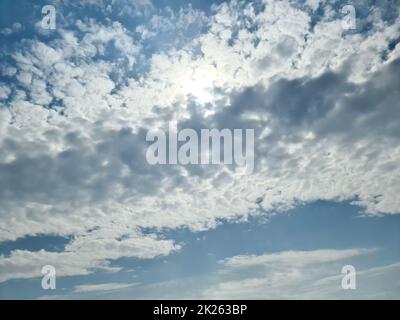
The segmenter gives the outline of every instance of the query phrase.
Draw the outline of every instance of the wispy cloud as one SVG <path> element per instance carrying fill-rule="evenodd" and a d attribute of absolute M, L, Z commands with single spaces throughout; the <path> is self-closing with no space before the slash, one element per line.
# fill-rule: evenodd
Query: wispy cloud
<path fill-rule="evenodd" d="M 111 291 L 124 289 L 135 285 L 136 284 L 122 283 L 102 283 L 100 284 L 95 284 L 79 285 L 74 288 L 74 292 L 79 293 L 87 293 L 98 292 Z"/>

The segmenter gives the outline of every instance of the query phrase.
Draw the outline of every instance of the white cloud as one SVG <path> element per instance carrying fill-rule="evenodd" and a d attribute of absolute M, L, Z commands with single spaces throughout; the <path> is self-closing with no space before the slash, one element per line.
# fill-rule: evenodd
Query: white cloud
<path fill-rule="evenodd" d="M 4 100 L 7 99 L 11 92 L 11 89 L 7 86 L 4 84 L 0 83 L 0 100 Z"/>
<path fill-rule="evenodd" d="M 322 249 L 306 251 L 287 251 L 267 253 L 260 255 L 244 255 L 230 257 L 220 262 L 220 267 L 216 271 L 207 274 L 136 286 L 134 291 L 129 289 L 123 294 L 128 297 L 144 297 L 150 299 L 289 299 L 397 299 L 400 291 L 400 283 L 392 280 L 398 278 L 400 267 L 399 262 L 386 265 L 362 268 L 366 260 L 371 260 L 378 251 L 374 249 L 356 248 L 354 249 Z M 343 265 L 352 264 L 356 270 L 356 290 L 344 290 L 341 285 L 344 276 L 341 272 Z"/>
<path fill-rule="evenodd" d="M 74 290 L 77 293 L 85 293 L 111 291 L 125 289 L 134 285 L 136 284 L 120 283 L 104 283 L 100 284 L 77 285 Z"/>
<path fill-rule="evenodd" d="M 13 34 L 18 33 L 23 29 L 23 27 L 20 22 L 16 22 L 11 26 L 13 27 L 9 28 L 7 27 L 0 30 L 0 34 L 7 36 L 9 36 Z"/>
<path fill-rule="evenodd" d="M 116 235 L 111 233 L 107 234 L 103 231 L 103 235 L 108 237 L 104 239 L 90 235 L 76 239 L 66 246 L 65 251 L 61 252 L 50 252 L 43 250 L 33 252 L 25 250 L 13 250 L 9 256 L 0 255 L 0 266 L 2 271 L 0 277 L 0 283 L 15 278 L 37 278 L 42 276 L 41 271 L 42 267 L 46 265 L 51 265 L 55 267 L 57 276 L 87 275 L 97 270 L 104 270 L 110 272 L 117 272 L 122 269 L 118 267 L 111 267 L 108 259 L 117 259 L 121 257 L 135 257 L 143 259 L 150 259 L 162 255 L 167 255 L 171 252 L 179 249 L 179 245 L 174 245 L 172 241 L 168 240 L 159 240 L 152 236 L 141 236 L 139 235 L 135 238 L 129 238 L 121 240 L 115 240 Z"/>
<path fill-rule="evenodd" d="M 241 299 L 316 299 L 372 298 L 377 297 L 395 298 L 398 294 L 399 284 L 386 281 L 393 276 L 392 272 L 385 272 L 388 268 L 399 272 L 398 264 L 362 270 L 356 269 L 356 282 L 358 286 L 356 290 L 344 290 L 341 286 L 341 282 L 344 275 L 341 272 L 341 267 L 349 262 L 357 267 L 357 257 L 374 253 L 373 249 L 349 249 L 343 250 L 322 249 L 311 251 L 288 251 L 257 256 L 240 256 L 232 257 L 223 261 L 223 268 L 220 272 L 221 276 L 213 280 L 215 284 L 203 291 L 203 296 L 208 298 Z M 378 281 L 382 282 L 379 288 L 374 285 Z M 380 270 L 379 275 L 373 270 Z"/>
<path fill-rule="evenodd" d="M 306 267 L 310 265 L 329 262 L 363 254 L 368 254 L 376 250 L 370 249 L 350 249 L 346 250 L 324 249 L 326 250 L 306 251 L 289 251 L 260 255 L 241 255 L 232 257 L 225 260 L 221 261 L 223 265 L 231 269 L 236 268 L 243 268 L 255 266 L 263 266 L 276 265 L 290 267 Z"/>

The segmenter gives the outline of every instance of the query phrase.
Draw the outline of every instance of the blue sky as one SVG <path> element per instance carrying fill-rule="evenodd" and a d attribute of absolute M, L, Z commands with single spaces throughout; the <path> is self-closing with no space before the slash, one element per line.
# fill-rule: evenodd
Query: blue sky
<path fill-rule="evenodd" d="M 182 293 L 181 282 L 193 282 L 200 286 L 201 281 L 209 281 L 210 285 L 221 267 L 218 262 L 226 258 L 239 255 L 260 255 L 267 253 L 290 251 L 311 251 L 323 248 L 334 248 L 341 251 L 350 248 L 369 248 L 372 252 L 360 257 L 346 257 L 326 273 L 333 275 L 339 274 L 341 265 L 353 264 L 358 271 L 397 263 L 400 258 L 400 236 L 399 232 L 400 220 L 398 216 L 374 217 L 361 217 L 359 208 L 348 203 L 318 201 L 267 219 L 259 217 L 251 218 L 247 222 L 231 223 L 221 223 L 216 229 L 193 233 L 186 229 L 167 232 L 163 235 L 184 245 L 181 251 L 168 256 L 145 260 L 128 258 L 121 258 L 112 262 L 114 266 L 123 267 L 123 271 L 113 274 L 105 272 L 97 272 L 91 275 L 61 278 L 57 284 L 58 289 L 54 291 L 54 295 L 64 294 L 73 291 L 74 287 L 82 283 L 132 283 L 132 286 L 115 291 L 76 293 L 69 298 L 83 299 L 90 298 L 165 298 L 171 297 L 175 298 L 196 297 L 196 286 L 184 288 Z M 63 246 L 71 240 L 59 237 L 31 237 L 11 243 L 3 243 L 0 250 L 6 254 L 15 249 L 28 249 L 34 251 L 42 249 L 58 252 L 63 251 Z M 31 280 L 11 280 L 2 285 L 2 298 L 34 298 L 44 293 L 38 284 L 41 280 L 36 278 Z M 335 298 L 373 298 L 375 288 L 371 286 L 377 279 L 363 281 L 362 276 L 359 282 L 359 291 L 350 292 L 343 290 Z M 394 280 L 380 275 L 378 278 L 391 294 L 396 293 L 398 286 L 387 282 Z M 148 287 L 152 284 L 156 286 L 169 281 L 169 291 Z M 332 284 L 332 292 L 340 286 L 340 279 Z"/>
<path fill-rule="evenodd" d="M 399 121 L 400 23 L 399 7 L 396 1 L 269 1 L 213 1 L 91 0 L 75 2 L 63 1 L 1 1 L 0 15 L 0 299 L 138 299 L 159 298 L 282 299 L 400 298 L 400 169 Z M 179 129 L 255 129 L 254 171 L 245 173 L 230 165 L 150 165 L 146 160 L 146 132 L 155 129 L 167 130 L 170 121 L 176 121 Z M 56 290 L 43 290 L 41 268 L 47 264 L 56 267 Z M 355 266 L 357 289 L 345 291 L 341 285 L 344 265 Z M 56 29 L 42 28 L 42 6 L 52 4 L 56 11 Z M 350 3 L 357 17 L 349 30 L 348 15 L 341 9 Z"/>
<path fill-rule="evenodd" d="M 102 283 L 130 283 L 134 286 L 112 291 L 83 293 L 76 293 L 68 298 L 104 298 L 108 299 L 119 298 L 166 298 L 172 297 L 177 298 L 196 297 L 204 283 L 208 286 L 216 285 L 214 278 L 221 268 L 219 261 L 236 255 L 261 255 L 265 253 L 292 251 L 311 251 L 323 248 L 342 250 L 350 248 L 367 248 L 373 251 L 364 256 L 346 257 L 326 273 L 334 276 L 340 274 L 341 265 L 352 264 L 358 270 L 368 270 L 376 267 L 398 263 L 400 256 L 400 236 L 399 232 L 400 220 L 398 216 L 374 217 L 361 217 L 359 208 L 348 203 L 319 201 L 290 210 L 286 213 L 269 218 L 254 217 L 245 222 L 233 223 L 222 223 L 215 229 L 194 233 L 184 229 L 167 232 L 163 235 L 182 244 L 181 251 L 168 256 L 145 260 L 128 258 L 121 258 L 112 262 L 114 266 L 123 267 L 122 271 L 117 273 L 97 272 L 88 276 L 79 276 L 62 278 L 58 280 L 55 296 L 73 291 L 81 282 L 93 284 Z M 4 242 L 0 248 L 2 253 L 7 254 L 13 249 L 46 250 L 60 252 L 69 239 L 43 236 L 23 239 L 9 244 Z M 3 285 L 2 298 L 34 298 L 43 294 L 43 290 L 38 285 L 38 279 L 30 280 L 10 280 Z M 392 294 L 398 292 L 398 285 L 390 283 L 393 279 L 388 278 L 382 273 L 377 279 L 359 278 L 359 292 L 342 290 L 336 293 L 336 298 L 358 298 L 373 297 L 375 288 L 370 285 L 376 281 L 381 281 L 383 286 Z M 157 289 L 150 287 L 169 282 L 168 289 Z M 340 287 L 341 279 L 337 279 L 331 288 L 333 292 Z M 285 292 L 281 292 L 276 297 L 285 298 Z M 183 289 L 179 286 L 185 282 L 189 284 Z M 312 282 L 303 286 L 312 288 Z"/>

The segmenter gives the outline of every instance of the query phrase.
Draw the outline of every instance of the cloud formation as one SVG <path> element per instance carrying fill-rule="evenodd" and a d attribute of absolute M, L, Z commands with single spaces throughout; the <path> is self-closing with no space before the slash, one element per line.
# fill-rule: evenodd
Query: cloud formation
<path fill-rule="evenodd" d="M 150 1 L 137 2 L 127 11 L 130 1 L 114 7 L 103 1 L 88 2 L 83 5 L 99 5 L 104 19 L 86 19 L 63 12 L 69 4 L 61 6 L 60 26 L 52 35 L 42 34 L 15 44 L 2 53 L 0 95 L 0 241 L 13 240 L 30 235 L 51 234 L 72 238 L 64 252 L 16 250 L 0 257 L 2 269 L 0 281 L 38 276 L 41 265 L 60 263 L 60 275 L 88 274 L 99 268 L 108 268 L 108 261 L 122 257 L 152 258 L 179 250 L 180 245 L 159 235 L 159 231 L 184 227 L 196 231 L 215 227 L 220 220 L 234 221 L 269 212 L 282 212 L 298 204 L 319 200 L 352 201 L 371 215 L 399 214 L 399 178 L 400 148 L 398 143 L 400 48 L 398 44 L 400 23 L 398 10 L 381 1 L 367 13 L 368 4 L 359 6 L 360 22 L 357 32 L 343 32 L 338 2 L 307 1 L 303 6 L 293 1 L 264 1 L 245 4 L 236 0 L 213 6 L 209 14 L 190 7 L 176 12 L 170 9 L 156 13 Z M 256 170 L 247 176 L 229 166 L 151 166 L 145 160 L 145 133 L 151 128 L 166 128 L 170 120 L 176 120 L 180 128 L 254 128 L 256 132 Z M 117 20 L 116 12 L 134 16 L 137 9 L 150 20 L 132 28 Z M 150 234 L 143 233 L 148 228 L 155 231 Z"/>

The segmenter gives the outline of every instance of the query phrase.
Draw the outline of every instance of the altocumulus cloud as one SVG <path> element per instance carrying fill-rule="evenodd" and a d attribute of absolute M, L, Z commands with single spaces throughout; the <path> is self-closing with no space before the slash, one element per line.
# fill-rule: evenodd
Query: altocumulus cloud
<path fill-rule="evenodd" d="M 60 276 L 84 275 L 102 269 L 117 273 L 120 269 L 110 265 L 110 261 L 123 257 L 150 259 L 180 251 L 182 245 L 164 237 L 158 231 L 183 228 L 198 231 L 214 228 L 221 220 L 234 221 L 269 212 L 284 212 L 298 204 L 321 200 L 350 201 L 362 207 L 365 215 L 399 214 L 400 172 L 399 120 L 400 80 L 399 9 L 388 1 L 363 2 L 357 7 L 360 22 L 356 31 L 348 33 L 342 29 L 341 1 L 306 1 L 301 5 L 295 1 L 262 0 L 249 3 L 230 1 L 214 5 L 205 11 L 189 6 L 178 10 L 157 8 L 149 1 L 123 1 L 115 5 L 106 0 L 75 4 L 63 2 L 56 6 L 59 17 L 56 31 L 29 37 L 18 29 L 19 42 L 2 44 L 0 95 L 0 241 L 14 241 L 20 238 L 42 234 L 72 237 L 62 252 L 14 250 L 8 255 L 0 255 L 1 283 L 10 279 L 37 277 L 43 264 L 55 264 Z M 255 171 L 245 176 L 230 166 L 150 166 L 145 159 L 147 131 L 154 128 L 166 129 L 171 120 L 177 121 L 179 128 L 255 128 Z M 257 296 L 258 288 L 268 281 L 261 277 L 253 279 L 236 279 L 215 284 L 215 296 L 225 297 L 237 287 L 246 288 L 251 296 Z M 277 256 L 235 257 L 222 263 L 231 272 L 242 261 L 253 262 L 263 268 L 268 263 L 282 264 L 294 254 L 289 252 Z M 323 264 L 347 255 L 368 254 L 362 251 L 316 251 Z M 77 293 L 125 288 L 122 283 L 77 286 Z M 268 270 L 273 276 L 295 280 L 301 266 L 281 273 Z M 94 6 L 98 15 L 89 18 L 80 13 Z M 296 259 L 313 259 L 313 253 L 300 252 Z M 136 18 L 134 27 L 123 17 Z"/>

